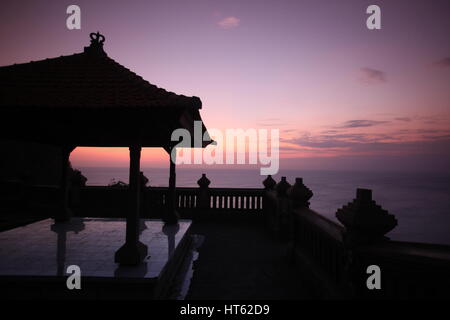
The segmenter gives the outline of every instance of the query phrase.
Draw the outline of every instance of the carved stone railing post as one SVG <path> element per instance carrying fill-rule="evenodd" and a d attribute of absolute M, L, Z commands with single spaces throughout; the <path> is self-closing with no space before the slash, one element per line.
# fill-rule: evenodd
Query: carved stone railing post
<path fill-rule="evenodd" d="M 287 190 L 287 194 L 290 202 L 290 205 L 288 219 L 288 237 L 290 240 L 294 240 L 296 230 L 295 229 L 295 222 L 296 224 L 295 215 L 295 210 L 301 208 L 309 208 L 310 203 L 309 202 L 313 195 L 313 192 L 309 188 L 304 185 L 302 178 L 297 177 L 294 185 Z"/>
<path fill-rule="evenodd" d="M 274 220 L 276 213 L 277 202 L 273 200 L 276 199 L 276 194 L 274 188 L 276 185 L 276 181 L 269 174 L 265 180 L 261 183 L 264 185 L 263 204 L 263 216 L 264 222 L 267 228 L 271 231 L 275 231 L 274 228 L 275 227 Z"/>
<path fill-rule="evenodd" d="M 304 207 L 309 208 L 310 203 L 309 202 L 313 195 L 313 193 L 309 188 L 304 185 L 303 180 L 302 178 L 296 178 L 295 184 L 287 191 L 288 196 L 291 202 L 291 205 L 293 209 Z"/>
<path fill-rule="evenodd" d="M 277 195 L 277 219 L 279 228 L 280 236 L 285 239 L 289 237 L 289 200 L 287 192 L 292 185 L 287 181 L 286 177 L 282 177 L 280 181 L 275 188 Z"/>
<path fill-rule="evenodd" d="M 346 230 L 345 234 L 346 242 L 351 245 L 366 244 L 370 244 L 387 239 L 384 235 L 396 227 L 397 221 L 394 215 L 390 214 L 375 202 L 372 198 L 372 191 L 368 189 L 357 189 L 356 199 L 336 211 L 336 218 L 345 226 Z"/>
<path fill-rule="evenodd" d="M 367 275 L 366 271 L 369 264 L 360 253 L 360 249 L 370 247 L 390 240 L 384 235 L 396 227 L 397 221 L 394 215 L 390 214 L 375 202 L 372 198 L 372 191 L 368 189 L 357 189 L 356 199 L 336 211 L 336 218 L 345 226 L 344 240 L 347 251 L 347 271 L 354 297 L 367 297 L 374 292 L 369 293 L 366 285 Z"/>
<path fill-rule="evenodd" d="M 72 212 L 69 206 L 70 194 L 70 160 L 69 162 L 71 152 L 74 150 L 75 146 L 62 146 L 61 149 L 61 166 L 60 189 L 60 205 L 57 213 L 54 218 L 55 222 L 65 222 L 70 221 L 71 215 L 72 217 Z"/>
<path fill-rule="evenodd" d="M 203 173 L 201 178 L 196 182 L 199 186 L 199 187 L 197 195 L 197 210 L 195 210 L 199 213 L 203 213 L 207 212 L 210 208 L 210 193 L 209 186 L 211 182 L 210 181 L 206 176 L 207 175 Z"/>
<path fill-rule="evenodd" d="M 263 181 L 264 189 L 267 190 L 273 190 L 276 185 L 276 181 L 273 179 L 271 175 L 268 175 L 266 179 Z"/>
<path fill-rule="evenodd" d="M 140 183 L 141 201 L 141 205 L 140 210 L 141 208 L 141 212 L 140 214 L 142 218 L 147 218 L 149 215 L 151 209 L 150 206 L 150 201 L 149 192 L 148 192 L 150 187 L 149 183 L 149 179 L 145 176 L 143 172 L 141 170 L 139 180 L 140 178 Z"/>
<path fill-rule="evenodd" d="M 70 194 L 70 206 L 73 211 L 75 211 L 80 207 L 81 203 L 81 189 L 85 187 L 86 187 L 87 178 L 81 173 L 81 171 L 75 169 L 71 169 L 70 172 L 70 186 L 69 190 Z"/>

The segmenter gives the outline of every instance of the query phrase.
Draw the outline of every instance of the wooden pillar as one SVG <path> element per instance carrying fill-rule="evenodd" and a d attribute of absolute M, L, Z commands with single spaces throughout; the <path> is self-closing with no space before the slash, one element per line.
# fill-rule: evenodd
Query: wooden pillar
<path fill-rule="evenodd" d="M 147 255 L 148 247 L 139 241 L 140 197 L 140 164 L 141 146 L 132 146 L 129 148 L 130 152 L 129 188 L 128 192 L 129 194 L 129 208 L 126 220 L 126 243 L 115 253 L 115 262 L 119 263 L 122 265 L 136 265 L 142 262 Z"/>
<path fill-rule="evenodd" d="M 74 147 L 65 146 L 61 148 L 61 166 L 60 189 L 60 196 L 59 194 L 60 202 L 59 209 L 54 218 L 56 223 L 61 223 L 69 221 L 72 215 L 69 205 L 70 177 L 69 178 L 70 160 L 69 162 L 70 157 L 70 153 L 73 151 Z"/>
<path fill-rule="evenodd" d="M 167 198 L 167 206 L 163 217 L 163 221 L 167 224 L 174 224 L 178 223 L 179 216 L 176 210 L 176 156 L 176 152 L 172 157 L 171 154 L 172 148 L 169 148 L 167 152 L 169 153 L 169 162 L 170 166 L 169 179 L 169 184 Z"/>

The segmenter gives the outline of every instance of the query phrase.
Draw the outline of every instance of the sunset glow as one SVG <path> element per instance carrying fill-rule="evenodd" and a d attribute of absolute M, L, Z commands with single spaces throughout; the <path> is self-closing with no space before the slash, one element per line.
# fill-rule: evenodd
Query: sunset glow
<path fill-rule="evenodd" d="M 223 130 L 227 128 L 275 128 L 280 130 L 281 164 L 284 168 L 319 169 L 323 168 L 398 169 L 419 170 L 428 167 L 447 171 L 450 158 L 450 43 L 447 38 L 450 27 L 449 1 L 378 1 L 383 11 L 382 30 L 368 30 L 365 25 L 367 1 L 269 1 L 134 1 L 130 4 L 119 1 L 80 1 L 76 3 L 82 10 L 82 30 L 66 30 L 64 22 L 67 2 L 29 1 L 24 11 L 22 3 L 8 1 L 0 14 L 2 22 L 0 64 L 7 65 L 80 52 L 88 43 L 88 33 L 99 30 L 106 35 L 105 50 L 109 56 L 155 85 L 180 94 L 200 97 L 203 103 L 202 116 L 208 127 Z M 124 148 L 89 148 L 79 147 L 70 155 L 73 166 L 128 166 L 128 151 Z M 142 166 L 167 167 L 169 158 L 163 149 L 143 149 Z M 121 123 L 111 124 L 120 128 Z"/>

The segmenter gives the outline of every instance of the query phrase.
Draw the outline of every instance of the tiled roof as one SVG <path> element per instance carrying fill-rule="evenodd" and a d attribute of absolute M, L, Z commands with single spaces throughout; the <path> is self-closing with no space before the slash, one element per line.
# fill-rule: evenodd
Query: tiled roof
<path fill-rule="evenodd" d="M 109 107 L 128 108 L 141 107 L 145 108 L 154 107 L 188 107 L 201 108 L 201 102 L 199 98 L 180 95 L 167 91 L 152 84 L 107 56 L 102 47 L 94 48 L 86 47 L 84 52 L 72 55 L 15 65 L 0 67 L 0 107 L 79 107 L 98 108 Z"/>
<path fill-rule="evenodd" d="M 91 44 L 81 53 L 33 62 L 8 66 L 0 67 L 0 137 L 7 139 L 33 141 L 65 146 L 98 146 L 123 147 L 138 144 L 145 147 L 167 147 L 175 143 L 171 141 L 171 133 L 178 128 L 184 128 L 194 133 L 194 121 L 201 121 L 200 113 L 201 103 L 199 98 L 180 95 L 158 88 L 107 56 L 103 49 L 104 37 L 98 33 L 91 36 Z M 206 128 L 202 122 L 202 132 L 206 133 Z"/>

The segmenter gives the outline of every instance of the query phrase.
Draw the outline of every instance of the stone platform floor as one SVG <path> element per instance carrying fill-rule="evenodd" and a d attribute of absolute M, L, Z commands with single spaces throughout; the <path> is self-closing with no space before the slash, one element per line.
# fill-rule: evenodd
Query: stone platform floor
<path fill-rule="evenodd" d="M 205 236 L 199 250 L 198 257 L 194 264 L 193 276 L 186 300 L 259 299 L 289 300 L 310 299 L 312 295 L 307 286 L 302 282 L 298 269 L 289 262 L 287 243 L 279 240 L 272 236 L 259 224 L 254 224 L 250 222 L 244 223 L 237 221 L 229 221 L 225 222 L 194 222 L 191 228 L 191 233 Z"/>
<path fill-rule="evenodd" d="M 145 219 L 141 221 L 141 241 L 149 247 L 149 256 L 140 268 L 120 267 L 114 262 L 114 253 L 125 241 L 125 220 L 119 219 L 75 218 L 71 224 L 58 226 L 48 219 L 0 233 L 0 276 L 67 276 L 66 271 L 67 266 L 75 264 L 81 267 L 82 276 L 98 278 L 150 278 L 158 276 L 170 256 L 188 231 L 202 241 L 198 249 L 197 259 L 194 263 L 194 271 L 190 270 L 184 279 L 182 299 L 187 293 L 186 300 L 257 299 L 311 299 L 310 293 L 302 281 L 297 268 L 289 263 L 287 244 L 271 236 L 260 224 L 238 221 L 191 222 L 181 220 L 178 227 L 163 228 L 162 221 Z"/>
<path fill-rule="evenodd" d="M 125 243 L 125 219 L 87 218 L 72 218 L 71 223 L 59 224 L 54 224 L 52 219 L 47 219 L 0 233 L 0 276 L 67 276 L 66 272 L 68 265 L 76 265 L 80 267 L 82 277 L 131 278 L 153 278 L 158 277 L 179 243 L 188 230 L 191 224 L 190 220 L 183 220 L 176 226 L 164 227 L 164 223 L 158 220 L 144 219 L 140 221 L 141 234 L 140 241 L 148 246 L 148 255 L 142 265 L 138 267 L 120 267 L 114 261 L 114 253 Z"/>

